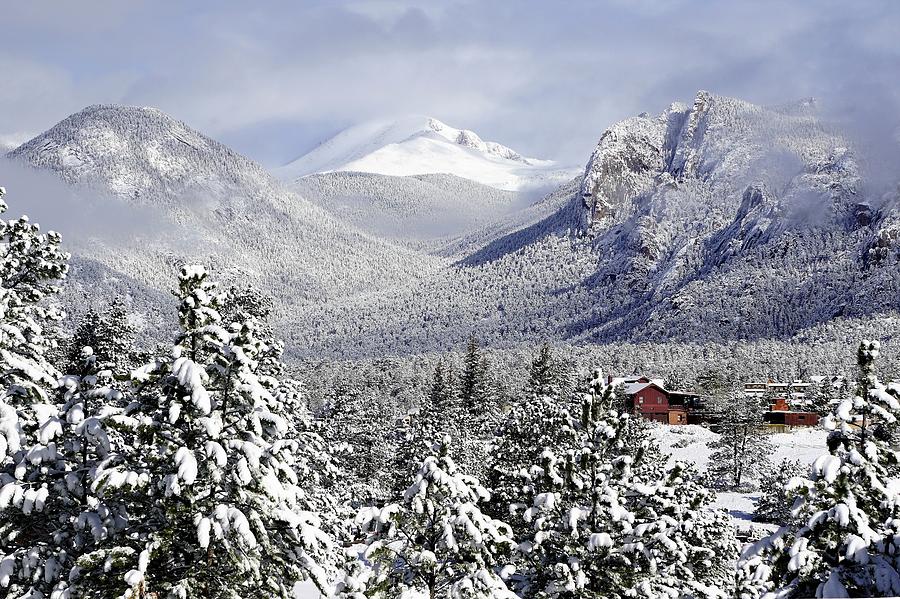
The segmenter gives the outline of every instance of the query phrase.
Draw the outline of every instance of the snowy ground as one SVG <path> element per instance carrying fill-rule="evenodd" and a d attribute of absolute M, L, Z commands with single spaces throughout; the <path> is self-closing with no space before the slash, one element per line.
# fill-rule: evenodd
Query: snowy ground
<path fill-rule="evenodd" d="M 667 464 L 671 465 L 678 461 L 692 462 L 702 469 L 706 469 L 712 451 L 707 444 L 718 438 L 717 434 L 702 426 L 692 425 L 678 427 L 659 425 L 653 429 L 653 436 L 659 442 L 662 452 L 671 455 Z M 794 429 L 792 432 L 772 434 L 770 440 L 776 449 L 769 459 L 774 463 L 778 463 L 783 459 L 796 460 L 810 465 L 817 457 L 826 452 L 826 431 L 816 427 Z M 738 522 L 739 529 L 747 531 L 751 525 L 757 493 L 722 492 L 717 495 L 716 506 L 726 508 Z M 760 530 L 773 530 L 774 526 L 752 522 L 753 527 Z"/>
<path fill-rule="evenodd" d="M 293 590 L 294 592 L 294 599 L 319 599 L 321 595 L 314 585 L 310 582 L 296 584 Z"/>

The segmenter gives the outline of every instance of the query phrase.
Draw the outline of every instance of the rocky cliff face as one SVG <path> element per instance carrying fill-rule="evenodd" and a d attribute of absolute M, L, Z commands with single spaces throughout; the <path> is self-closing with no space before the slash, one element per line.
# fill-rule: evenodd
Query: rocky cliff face
<path fill-rule="evenodd" d="M 658 116 L 641 115 L 618 123 L 604 133 L 587 164 L 580 191 L 583 229 L 591 235 L 599 261 L 594 280 L 608 287 L 597 296 L 613 319 L 597 327 L 609 333 L 689 338 L 695 331 L 707 336 L 710 327 L 738 338 L 782 333 L 793 327 L 855 311 L 859 313 L 872 309 L 872 301 L 858 298 L 864 288 L 872 298 L 880 288 L 896 288 L 896 276 L 883 266 L 897 260 L 900 216 L 895 202 L 868 196 L 856 155 L 842 135 L 817 117 L 814 100 L 766 108 L 700 91 L 691 105 L 674 104 Z M 876 302 L 881 307 L 897 303 L 884 297 Z"/>
<path fill-rule="evenodd" d="M 674 104 L 657 117 L 643 115 L 617 123 L 604 133 L 587 164 L 581 190 L 589 224 L 595 229 L 621 222 L 640 212 L 647 214 L 663 209 L 686 194 L 678 193 L 692 188 L 709 190 L 701 209 L 724 214 L 733 213 L 745 203 L 745 193 L 752 188 L 765 189 L 782 204 L 808 204 L 805 200 L 811 194 L 819 195 L 819 207 L 839 218 L 853 216 L 858 173 L 855 161 L 843 138 L 818 121 L 808 108 L 801 111 L 797 106 L 766 108 L 700 91 L 691 106 Z M 740 216 L 748 217 L 750 207 L 745 207 Z"/>

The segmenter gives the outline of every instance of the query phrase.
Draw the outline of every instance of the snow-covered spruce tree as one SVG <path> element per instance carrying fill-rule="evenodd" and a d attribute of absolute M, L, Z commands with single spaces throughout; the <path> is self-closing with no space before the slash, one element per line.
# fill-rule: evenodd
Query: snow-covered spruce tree
<path fill-rule="evenodd" d="M 278 380 L 259 372 L 260 358 L 266 354 L 265 344 L 258 338 L 253 318 L 223 328 L 217 308 L 221 300 L 203 267 L 183 266 L 179 277 L 179 317 L 183 332 L 170 355 L 134 371 L 136 402 L 129 411 L 140 423 L 140 432 L 128 465 L 149 479 L 141 494 L 133 494 L 128 537 L 141 553 L 125 577 L 129 597 L 289 597 L 296 582 L 310 577 L 320 588 L 326 588 L 326 572 L 318 561 L 329 542 L 319 527 L 319 517 L 311 511 L 311 501 L 298 474 L 298 463 L 311 448 L 297 440 L 285 410 L 283 388 Z M 105 480 L 112 487 L 118 469 L 110 469 Z"/>
<path fill-rule="evenodd" d="M 784 459 L 768 471 L 760 480 L 760 495 L 757 501 L 754 516 L 754 521 L 772 523 L 782 526 L 786 525 L 792 520 L 791 513 L 793 505 L 793 497 L 789 494 L 788 485 L 795 477 L 801 477 L 807 475 L 808 469 L 799 462 L 795 460 Z"/>
<path fill-rule="evenodd" d="M 709 508 L 711 494 L 696 482 L 696 475 L 680 464 L 665 472 L 657 465 L 642 466 L 647 441 L 632 454 L 633 442 L 629 440 L 635 420 L 627 415 L 602 410 L 611 396 L 607 388 L 600 394 L 586 394 L 582 422 L 579 429 L 580 447 L 565 452 L 543 451 L 540 462 L 529 469 L 529 485 L 523 485 L 523 502 L 529 507 L 520 515 L 531 528 L 518 544 L 522 553 L 516 587 L 522 597 L 558 598 L 659 597 L 729 597 L 733 576 L 733 560 L 737 550 L 729 515 Z"/>
<path fill-rule="evenodd" d="M 888 473 L 900 460 L 894 445 L 888 439 L 895 435 L 900 415 L 900 384 L 883 385 L 875 377 L 875 363 L 880 348 L 878 342 L 864 340 L 858 348 L 859 378 L 855 396 L 843 399 L 823 423 L 830 432 L 828 439 L 828 453 L 821 456 L 812 465 L 809 478 L 794 478 L 788 487 L 795 504 L 791 514 L 796 523 L 782 528 L 774 534 L 745 549 L 738 570 L 741 597 L 763 597 L 770 599 L 809 597 L 884 597 L 900 595 L 900 496 L 896 481 Z"/>
<path fill-rule="evenodd" d="M 365 575 L 348 576 L 337 586 L 338 597 L 396 598 L 423 595 L 431 599 L 516 599 L 500 575 L 514 546 L 508 526 L 484 514 L 480 507 L 490 496 L 475 478 L 459 473 L 448 452 L 450 440 L 448 436 L 441 443 L 435 444 L 433 454 L 426 457 L 401 503 L 379 508 L 365 508 L 357 516 L 357 524 L 367 536 L 363 557 L 372 567 Z M 351 571 L 359 568 L 354 557 Z"/>
<path fill-rule="evenodd" d="M 717 481 L 716 487 L 731 490 L 740 490 L 757 482 L 759 478 L 768 468 L 768 456 L 774 451 L 763 429 L 763 409 L 758 399 L 736 391 L 727 403 L 723 405 L 718 415 L 720 421 L 718 425 L 720 437 L 708 445 L 714 450 L 710 458 L 708 470 L 712 480 Z"/>

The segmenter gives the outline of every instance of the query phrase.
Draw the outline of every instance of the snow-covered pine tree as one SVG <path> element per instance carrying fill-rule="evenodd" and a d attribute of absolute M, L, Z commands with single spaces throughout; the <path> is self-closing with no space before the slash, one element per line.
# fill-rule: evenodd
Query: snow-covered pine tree
<path fill-rule="evenodd" d="M 717 487 L 732 490 L 739 490 L 756 483 L 758 479 L 768 468 L 768 456 L 774 451 L 763 429 L 763 409 L 759 400 L 744 393 L 735 392 L 718 413 L 720 437 L 708 444 L 714 450 L 710 458 L 708 470 Z"/>
<path fill-rule="evenodd" d="M 510 412 L 501 423 L 491 444 L 488 465 L 488 481 L 491 491 L 491 497 L 486 509 L 494 518 L 509 521 L 518 538 L 529 526 L 520 518 L 510 518 L 511 514 L 527 507 L 518 503 L 528 494 L 527 488 L 530 484 L 529 468 L 540 462 L 540 457 L 546 451 L 563 452 L 577 448 L 576 422 L 557 397 L 542 395 L 525 397 L 514 404 Z"/>
<path fill-rule="evenodd" d="M 378 504 L 391 495 L 393 470 L 392 465 L 397 456 L 395 440 L 398 435 L 405 433 L 406 426 L 396 424 L 397 417 L 385 400 L 364 383 L 358 384 L 354 381 L 342 381 L 334 391 L 322 420 L 322 434 L 327 442 L 343 480 L 337 491 L 340 502 L 355 506 Z"/>
<path fill-rule="evenodd" d="M 440 359 L 434 371 L 432 384 L 428 394 L 422 403 L 419 412 L 425 436 L 431 439 L 442 438 L 448 435 L 455 439 L 461 433 L 460 422 L 463 417 L 462 413 L 463 407 L 454 387 L 452 369 Z M 427 452 L 417 460 L 420 465 L 426 454 Z"/>
<path fill-rule="evenodd" d="M 429 390 L 429 401 L 434 408 L 449 417 L 457 411 L 457 396 L 453 378 L 451 366 L 442 359 L 440 359 L 434 370 L 431 386 Z"/>
<path fill-rule="evenodd" d="M 115 373 L 127 372 L 137 366 L 134 346 L 135 336 L 134 327 L 129 324 L 124 302 L 115 298 L 102 313 L 90 308 L 79 320 L 72 339 L 67 342 L 66 363 L 61 369 L 65 372 L 75 372 L 82 364 L 82 348 L 91 347 L 99 369 L 108 369 Z"/>
<path fill-rule="evenodd" d="M 611 385 L 604 376 L 602 370 L 595 369 L 577 385 L 573 402 L 581 401 L 581 422 L 583 427 L 588 427 L 590 422 L 594 422 L 612 412 L 622 415 L 633 413 L 633 408 L 622 384 Z M 644 454 L 643 465 L 653 466 L 659 463 L 660 454 L 658 446 L 652 439 L 651 430 L 655 424 L 641 417 L 636 416 L 629 421 L 628 434 L 621 439 L 624 444 L 624 453 L 635 457 L 639 452 Z"/>
<path fill-rule="evenodd" d="M 243 286 L 230 285 L 226 293 L 222 294 L 221 305 L 219 309 L 223 322 L 228 323 L 245 320 L 247 316 L 252 317 L 258 324 L 260 331 L 260 337 L 268 343 L 275 341 L 270 319 L 274 308 L 274 301 L 272 297 L 264 293 L 252 284 L 249 283 Z"/>
<path fill-rule="evenodd" d="M 423 460 L 432 453 L 432 445 L 435 439 L 441 439 L 447 436 L 466 439 L 469 444 L 478 442 L 478 436 L 471 437 L 471 430 L 467 430 L 464 423 L 471 422 L 465 416 L 454 386 L 451 367 L 441 358 L 436 366 L 432 378 L 432 384 L 428 393 L 422 400 L 417 410 L 411 411 L 396 432 L 397 441 L 392 474 L 394 480 L 389 501 L 396 502 L 402 497 L 408 487 L 410 479 L 418 472 Z M 458 455 L 453 457 L 467 457 L 461 440 L 452 448 Z"/>
<path fill-rule="evenodd" d="M 3 367 L 0 371 L 0 408 L 4 425 L 0 439 L 0 461 L 10 459 L 10 455 L 20 447 L 16 411 L 27 408 L 34 402 L 47 403 L 49 389 L 55 389 L 59 374 L 46 359 L 52 344 L 44 334 L 45 327 L 62 316 L 60 312 L 43 301 L 59 292 L 57 283 L 66 276 L 68 268 L 68 254 L 60 250 L 61 236 L 55 232 L 41 233 L 38 224 L 30 222 L 27 216 L 11 220 L 0 219 L 0 326 L 0 357 Z M 9 208 L 3 199 L 6 191 L 0 186 L 0 215 Z"/>
<path fill-rule="evenodd" d="M 126 469 L 127 452 L 134 438 L 135 421 L 124 414 L 129 401 L 127 391 L 112 370 L 103 367 L 91 347 L 83 347 L 80 360 L 60 382 L 61 397 L 53 416 L 59 427 L 56 439 L 57 452 L 56 483 L 49 486 L 56 491 L 48 499 L 44 511 L 60 522 L 67 521 L 69 530 L 61 528 L 54 535 L 65 542 L 67 556 L 75 565 L 62 573 L 64 581 L 55 588 L 60 597 L 104 598 L 121 585 L 121 580 L 136 552 L 124 537 L 130 518 L 127 493 L 138 492 L 147 482 L 146 475 Z M 47 477 L 54 475 L 54 470 L 46 470 Z M 51 420 L 41 428 L 46 431 Z"/>
<path fill-rule="evenodd" d="M 829 431 L 828 452 L 814 461 L 808 478 L 794 478 L 788 487 L 794 502 L 792 516 L 795 522 L 744 550 L 738 572 L 741 597 L 763 596 L 768 599 L 783 599 L 805 597 L 884 597 L 900 595 L 900 491 L 888 471 L 900 463 L 900 457 L 890 439 L 896 432 L 900 415 L 900 386 L 895 383 L 885 386 L 875 377 L 875 361 L 881 348 L 877 341 L 863 340 L 857 352 L 859 372 L 855 395 L 842 400 L 823 423 Z"/>
<path fill-rule="evenodd" d="M 533 359 L 529 369 L 528 379 L 525 390 L 527 396 L 537 397 L 541 396 L 558 397 L 561 393 L 564 382 L 560 364 L 553 354 L 550 345 L 545 343 L 541 347 L 538 354 Z"/>
<path fill-rule="evenodd" d="M 701 399 L 708 409 L 714 413 L 719 412 L 726 407 L 730 396 L 730 391 L 728 382 L 721 370 L 714 366 L 707 367 L 696 376 L 694 381 L 696 390 L 700 393 Z"/>
<path fill-rule="evenodd" d="M 460 380 L 459 398 L 463 414 L 477 423 L 490 411 L 494 400 L 489 377 L 489 367 L 485 356 L 483 356 L 476 338 L 472 336 L 469 340 L 464 358 L 463 370 Z"/>
<path fill-rule="evenodd" d="M 736 549 L 732 526 L 726 513 L 709 509 L 710 494 L 697 483 L 695 474 L 679 465 L 665 472 L 655 465 L 640 467 L 649 441 L 643 443 L 630 455 L 634 443 L 629 440 L 635 420 L 627 415 L 603 410 L 611 394 L 607 385 L 586 394 L 578 448 L 564 452 L 544 451 L 539 462 L 528 470 L 529 484 L 523 486 L 522 502 L 529 507 L 520 515 L 531 528 L 520 540 L 522 574 L 514 579 L 520 595 L 527 598 L 688 597 L 727 597 Z"/>
<path fill-rule="evenodd" d="M 830 377 L 826 377 L 817 385 L 810 395 L 807 409 L 824 417 L 834 409 L 834 403 L 839 399 L 839 391 Z"/>
<path fill-rule="evenodd" d="M 74 510 L 55 515 L 45 510 L 49 503 L 69 502 L 62 478 L 68 468 L 58 455 L 57 438 L 62 428 L 54 396 L 59 374 L 49 362 L 47 356 L 52 344 L 45 335 L 45 327 L 62 315 L 45 302 L 58 291 L 57 282 L 66 275 L 68 255 L 60 250 L 60 237 L 56 232 L 41 233 L 39 227 L 24 216 L 13 220 L 0 219 L 0 588 L 5 596 L 38 596 L 48 594 L 68 573 L 70 558 L 66 550 L 73 523 L 69 517 Z M 6 213 L 5 190 L 0 187 L 0 214 Z M 58 529 L 64 534 L 57 538 Z"/>
<path fill-rule="evenodd" d="M 480 507 L 490 496 L 475 478 L 459 473 L 449 453 L 450 438 L 446 437 L 441 443 L 435 444 L 432 455 L 426 457 L 401 503 L 379 508 L 366 508 L 357 516 L 357 524 L 367 535 L 363 557 L 373 568 L 364 575 L 347 576 L 338 586 L 338 597 L 396 598 L 423 595 L 431 599 L 516 599 L 500 575 L 514 546 L 508 526 L 484 514 Z M 355 557 L 350 571 L 360 569 Z"/>
<path fill-rule="evenodd" d="M 769 472 L 760 478 L 760 495 L 756 502 L 754 521 L 772 523 L 781 526 L 786 525 L 790 522 L 793 500 L 788 491 L 788 485 L 793 478 L 807 475 L 808 469 L 796 460 L 783 459 L 780 463 L 770 468 Z"/>
<path fill-rule="evenodd" d="M 141 552 L 125 578 L 131 598 L 158 595 L 174 597 L 290 597 L 295 582 L 309 578 L 324 590 L 327 577 L 320 561 L 329 541 L 321 530 L 304 482 L 298 479 L 298 462 L 310 448 L 298 442 L 285 409 L 280 382 L 259 372 L 259 357 L 267 352 L 250 317 L 225 329 L 220 323 L 219 297 L 204 268 L 185 265 L 179 276 L 179 318 L 183 331 L 171 354 L 135 371 L 136 402 L 129 411 L 141 424 L 140 442 L 130 457 L 129 467 L 145 474 L 148 479 L 143 495 L 133 494 L 128 536 Z"/>
<path fill-rule="evenodd" d="M 481 479 L 485 474 L 487 443 L 500 417 L 497 391 L 488 357 L 481 350 L 476 338 L 472 336 L 469 340 L 464 358 L 462 372 L 459 379 L 459 389 L 454 412 L 448 415 L 456 432 L 456 436 L 453 451 L 457 463 L 462 470 Z"/>

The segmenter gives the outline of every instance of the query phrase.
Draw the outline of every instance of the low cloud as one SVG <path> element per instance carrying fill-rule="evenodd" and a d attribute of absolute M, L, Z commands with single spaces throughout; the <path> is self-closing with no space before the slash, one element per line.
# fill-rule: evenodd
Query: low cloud
<path fill-rule="evenodd" d="M 5 218 L 16 218 L 24 214 L 33 222 L 40 223 L 42 230 L 55 230 L 62 234 L 64 248 L 72 250 L 98 239 L 107 245 L 128 242 L 138 235 L 144 239 L 174 230 L 174 226 L 149 209 L 131 205 L 119 199 L 83 190 L 75 190 L 52 173 L 35 169 L 13 160 L 0 157 L 0 183 L 7 191 L 4 201 L 9 205 Z"/>

